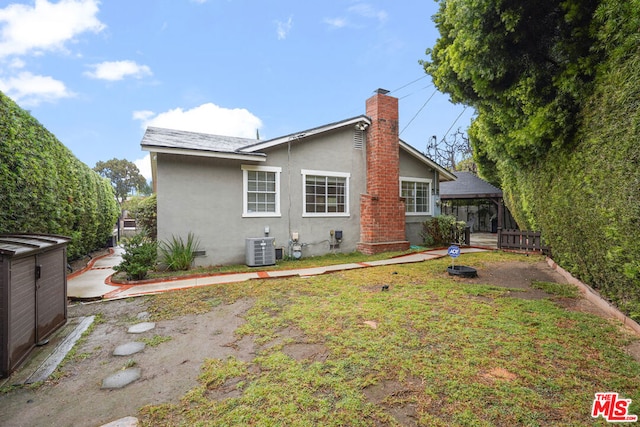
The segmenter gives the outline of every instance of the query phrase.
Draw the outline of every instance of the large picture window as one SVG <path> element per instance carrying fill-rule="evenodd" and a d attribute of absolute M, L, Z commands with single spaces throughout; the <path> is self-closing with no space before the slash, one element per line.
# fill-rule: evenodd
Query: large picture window
<path fill-rule="evenodd" d="M 281 168 L 277 167 L 257 166 L 243 165 L 243 217 L 250 217 L 280 216 L 280 178 Z"/>
<path fill-rule="evenodd" d="M 409 178 L 401 177 L 400 188 L 401 195 L 405 200 L 405 211 L 407 215 L 431 215 L 431 179 Z"/>
<path fill-rule="evenodd" d="M 303 216 L 349 216 L 349 194 L 348 190 L 350 174 L 346 173 L 308 170 L 302 170 L 304 194 Z"/>

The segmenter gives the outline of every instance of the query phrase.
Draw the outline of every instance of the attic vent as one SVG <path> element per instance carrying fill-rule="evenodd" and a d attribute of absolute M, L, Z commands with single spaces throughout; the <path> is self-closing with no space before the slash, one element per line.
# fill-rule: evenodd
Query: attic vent
<path fill-rule="evenodd" d="M 354 133 L 353 148 L 355 149 L 359 149 L 359 150 L 363 149 L 364 143 L 364 131 L 360 130 L 356 130 Z"/>

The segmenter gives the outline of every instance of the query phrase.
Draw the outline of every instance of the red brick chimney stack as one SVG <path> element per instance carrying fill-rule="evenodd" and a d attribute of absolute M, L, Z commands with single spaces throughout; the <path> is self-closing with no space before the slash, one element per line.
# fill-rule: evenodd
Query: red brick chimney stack
<path fill-rule="evenodd" d="M 367 193 L 361 196 L 360 241 L 358 245 L 358 250 L 367 254 L 409 249 L 410 243 L 406 240 L 405 225 L 405 207 L 404 200 L 400 198 L 399 185 L 399 158 L 398 99 L 387 95 L 388 91 L 379 88 L 374 95 L 366 101 L 366 114 L 371 120 L 372 124 L 368 129 L 366 143 L 367 185 Z"/>

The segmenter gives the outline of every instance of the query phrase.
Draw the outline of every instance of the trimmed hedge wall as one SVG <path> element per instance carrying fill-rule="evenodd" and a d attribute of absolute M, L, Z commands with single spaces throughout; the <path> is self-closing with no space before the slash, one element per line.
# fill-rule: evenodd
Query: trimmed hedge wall
<path fill-rule="evenodd" d="M 0 233 L 45 233 L 71 236 L 72 241 L 68 249 L 68 259 L 74 259 L 98 248 L 104 247 L 117 221 L 119 210 L 110 182 L 81 162 L 59 141 L 35 119 L 0 91 Z"/>
<path fill-rule="evenodd" d="M 546 241 L 551 246 L 554 260 L 574 275 L 592 286 L 636 321 L 640 321 L 640 56 L 638 28 L 640 24 L 640 0 L 613 0 L 602 2 L 597 14 L 599 49 L 606 54 L 598 69 L 593 92 L 585 96 L 586 102 L 580 116 L 580 123 L 572 148 L 553 148 L 544 158 L 528 168 L 516 167 L 507 162 L 498 165 L 506 201 L 522 227 L 541 230 Z"/>

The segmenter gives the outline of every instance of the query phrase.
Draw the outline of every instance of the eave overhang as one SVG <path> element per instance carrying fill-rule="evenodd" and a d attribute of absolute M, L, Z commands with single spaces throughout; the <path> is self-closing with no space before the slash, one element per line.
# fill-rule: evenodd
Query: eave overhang
<path fill-rule="evenodd" d="M 164 147 L 153 145 L 141 145 L 142 150 L 157 153 L 167 154 L 186 155 L 198 157 L 217 158 L 233 160 L 239 160 L 263 162 L 266 161 L 266 155 L 263 153 L 253 153 L 231 152 L 223 152 L 207 150 L 201 150 L 181 148 Z"/>

